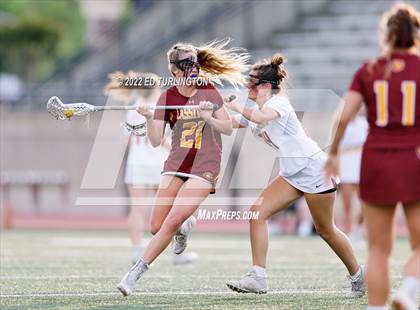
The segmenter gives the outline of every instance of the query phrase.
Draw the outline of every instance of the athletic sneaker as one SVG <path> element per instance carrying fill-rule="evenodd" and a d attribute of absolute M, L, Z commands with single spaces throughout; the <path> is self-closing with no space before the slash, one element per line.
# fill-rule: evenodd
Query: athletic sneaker
<path fill-rule="evenodd" d="M 250 270 L 244 277 L 238 281 L 228 281 L 226 284 L 228 288 L 234 291 L 241 293 L 250 293 L 263 294 L 267 293 L 268 287 L 267 282 L 267 278 L 265 277 L 258 276 L 254 270 Z"/>
<path fill-rule="evenodd" d="M 179 231 L 174 237 L 173 248 L 173 252 L 176 254 L 180 254 L 186 249 L 187 245 L 187 238 L 196 222 L 195 216 L 191 216 L 183 223 Z"/>
<path fill-rule="evenodd" d="M 351 284 L 352 290 L 352 294 L 356 297 L 358 298 L 364 296 L 366 291 L 365 286 L 364 271 L 363 267 L 360 267 L 360 271 L 359 275 L 355 278 L 349 275 L 347 277 L 349 280 Z"/>
<path fill-rule="evenodd" d="M 419 308 L 416 304 L 416 294 L 415 290 L 413 293 L 415 294 L 411 295 L 407 292 L 407 291 L 399 289 L 392 298 L 392 303 L 391 301 L 392 309 L 395 310 L 416 310 Z"/>
<path fill-rule="evenodd" d="M 183 254 L 174 255 L 173 261 L 174 265 L 184 265 L 194 263 L 198 256 L 197 253 L 193 252 L 188 252 L 190 253 L 181 253 Z"/>
<path fill-rule="evenodd" d="M 125 296 L 127 296 L 131 294 L 133 290 L 136 283 L 141 277 L 149 268 L 147 264 L 141 259 L 140 258 L 137 262 L 123 278 L 119 284 L 117 286 L 118 290 Z"/>

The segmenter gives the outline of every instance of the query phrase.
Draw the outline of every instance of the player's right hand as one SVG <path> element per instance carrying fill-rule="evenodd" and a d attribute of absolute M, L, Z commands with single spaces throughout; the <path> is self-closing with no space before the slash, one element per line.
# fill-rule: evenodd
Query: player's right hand
<path fill-rule="evenodd" d="M 153 116 L 153 112 L 149 109 L 147 104 L 141 103 L 143 104 L 138 105 L 138 106 L 136 110 L 140 115 L 142 115 L 148 119 L 149 119 Z"/>
<path fill-rule="evenodd" d="M 327 179 L 330 177 L 337 177 L 339 173 L 339 160 L 338 155 L 332 154 L 328 154 L 328 157 L 324 167 L 324 171 Z"/>

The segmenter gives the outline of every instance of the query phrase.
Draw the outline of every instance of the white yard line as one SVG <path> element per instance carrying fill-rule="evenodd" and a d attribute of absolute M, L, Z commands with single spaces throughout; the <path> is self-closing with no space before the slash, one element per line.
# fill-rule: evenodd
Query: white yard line
<path fill-rule="evenodd" d="M 99 296 L 107 296 L 122 295 L 116 291 L 114 292 L 104 292 L 82 293 L 47 293 L 25 294 L 1 294 L 0 298 L 27 297 L 76 297 Z M 183 291 L 175 292 L 177 291 L 161 292 L 138 292 L 132 294 L 135 296 L 162 296 L 185 295 L 205 296 L 208 295 L 233 295 L 238 293 L 230 291 L 211 291 L 199 292 Z M 327 291 L 323 290 L 279 290 L 275 291 L 269 291 L 268 293 L 269 295 L 276 294 L 343 294 L 344 290 L 331 290 Z"/>
<path fill-rule="evenodd" d="M 73 247 L 82 248 L 111 247 L 130 248 L 130 243 L 128 238 L 122 237 L 100 238 L 102 237 L 48 237 L 48 245 L 56 247 Z M 244 239 L 243 242 L 236 240 L 210 239 L 192 238 L 189 242 L 190 246 L 199 249 L 248 249 L 250 248 L 248 239 Z M 282 248 L 286 247 L 286 243 L 276 243 L 275 245 L 276 249 Z M 151 238 L 144 238 L 144 244 L 148 244 Z"/>
<path fill-rule="evenodd" d="M 234 200 L 230 197 L 215 197 L 211 195 L 201 203 L 201 207 L 217 207 L 229 205 L 232 206 L 234 205 L 239 206 L 248 206 L 253 204 L 262 203 L 262 199 L 257 196 L 253 197 L 236 197 Z M 129 203 L 127 197 L 77 197 L 76 199 L 75 206 L 95 206 L 99 207 L 110 206 L 115 206 L 128 205 Z M 136 204 L 148 207 L 155 204 L 155 198 L 151 197 L 147 199 L 142 199 L 136 202 Z M 189 200 L 186 198 L 184 199 L 187 205 Z"/>
<path fill-rule="evenodd" d="M 121 275 L 49 275 L 43 276 L 0 276 L 0 280 L 38 280 L 61 279 L 120 279 Z M 241 274 L 233 274 L 229 275 L 224 274 L 224 275 L 188 275 L 181 277 L 178 275 L 147 275 L 144 279 L 177 279 L 188 278 L 188 277 L 196 279 L 233 279 L 237 278 L 241 276 Z M 283 279 L 286 277 L 279 275 L 270 275 L 269 278 L 272 279 Z M 394 276 L 393 279 L 401 279 L 401 276 Z M 346 281 L 343 273 L 343 283 L 347 282 Z M 313 269 L 308 267 L 307 269 Z M 303 277 L 307 275 L 301 275 Z"/>

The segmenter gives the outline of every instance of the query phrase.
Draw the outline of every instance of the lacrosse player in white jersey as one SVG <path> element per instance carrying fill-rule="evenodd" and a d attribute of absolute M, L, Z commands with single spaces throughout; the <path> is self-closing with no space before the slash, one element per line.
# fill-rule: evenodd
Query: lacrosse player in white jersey
<path fill-rule="evenodd" d="M 279 54 L 274 54 L 270 60 L 262 60 L 252 66 L 247 86 L 248 90 L 248 98 L 256 102 L 257 108 L 242 107 L 235 101 L 224 103 L 227 107 L 240 114 L 233 117 L 233 125 L 238 128 L 250 126 L 254 135 L 262 139 L 271 147 L 277 150 L 280 164 L 280 175 L 261 193 L 259 198 L 260 204 L 254 204 L 249 210 L 260 212 L 257 220 L 250 220 L 250 233 L 253 268 L 240 280 L 227 282 L 227 286 L 232 290 L 243 293 L 266 293 L 268 289 L 267 281 L 266 264 L 268 245 L 268 219 L 277 212 L 288 207 L 291 203 L 303 196 L 308 204 L 315 226 L 319 234 L 328 244 L 342 261 L 348 272 L 353 294 L 359 298 L 365 294 L 363 271 L 356 258 L 352 247 L 347 237 L 334 224 L 333 215 L 335 200 L 336 182 L 332 179 L 326 180 L 323 171 L 326 155 L 313 140 L 306 135 L 288 99 L 280 93 L 281 84 L 288 75 L 283 65 L 283 57 Z"/>
<path fill-rule="evenodd" d="M 340 162 L 339 164 L 340 189 L 343 205 L 343 212 L 342 216 L 343 230 L 349 237 L 352 243 L 356 248 L 364 246 L 363 234 L 362 231 L 363 213 L 361 209 L 358 215 L 355 219 L 352 215 L 355 207 L 355 195 L 358 201 L 358 198 L 360 169 L 362 153 L 362 148 L 367 136 L 369 126 L 365 115 L 357 114 L 349 123 L 340 144 L 339 149 Z"/>
<path fill-rule="evenodd" d="M 132 244 L 131 256 L 131 260 L 133 264 L 142 256 L 143 252 L 142 241 L 145 229 L 144 226 L 148 208 L 145 204 L 145 201 L 155 196 L 160 182 L 160 175 L 163 169 L 163 165 L 169 153 L 170 143 L 166 138 L 162 146 L 154 148 L 148 140 L 145 131 L 140 135 L 134 129 L 130 134 L 124 181 L 127 187 L 131 202 L 129 215 L 127 220 L 129 236 Z M 109 81 L 104 90 L 105 95 L 108 95 L 127 104 L 139 105 L 142 104 L 155 105 L 160 95 L 158 87 L 158 76 L 152 73 L 142 73 L 130 71 L 126 75 L 121 72 L 116 72 L 109 74 Z M 146 119 L 135 110 L 128 110 L 126 117 L 126 125 L 128 129 L 137 127 L 142 124 L 146 124 Z M 197 256 L 194 252 L 188 252 L 181 255 L 174 255 L 173 260 L 174 264 L 184 264 L 193 262 Z M 138 87 L 124 88 L 125 79 L 137 81 Z"/>

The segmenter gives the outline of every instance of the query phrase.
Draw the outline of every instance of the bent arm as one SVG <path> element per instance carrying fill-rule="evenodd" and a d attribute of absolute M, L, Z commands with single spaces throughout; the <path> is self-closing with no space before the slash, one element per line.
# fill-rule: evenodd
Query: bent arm
<path fill-rule="evenodd" d="M 162 144 L 164 135 L 164 130 L 166 123 L 165 121 L 161 120 L 154 120 L 152 116 L 146 118 L 147 122 L 147 135 L 150 142 L 153 146 L 154 147 L 160 146 Z"/>
<path fill-rule="evenodd" d="M 214 116 L 211 117 L 207 122 L 218 132 L 229 136 L 231 135 L 233 131 L 232 122 L 229 114 L 223 106 L 221 108 L 214 112 Z"/>
<path fill-rule="evenodd" d="M 337 126 L 329 153 L 333 155 L 337 155 L 340 142 L 344 134 L 349 122 L 354 118 L 361 107 L 363 99 L 361 94 L 355 91 L 349 91 L 343 96 L 344 102 L 344 107 L 340 118 L 338 122 Z"/>
<path fill-rule="evenodd" d="M 236 102 L 230 105 L 231 109 L 241 114 L 248 120 L 254 123 L 258 124 L 265 123 L 269 121 L 273 120 L 281 116 L 278 112 L 273 109 L 269 107 L 264 107 L 261 109 L 250 108 L 244 107 L 239 106 Z"/>
<path fill-rule="evenodd" d="M 232 127 L 235 128 L 246 128 L 246 126 L 241 125 L 236 119 L 232 118 Z"/>

